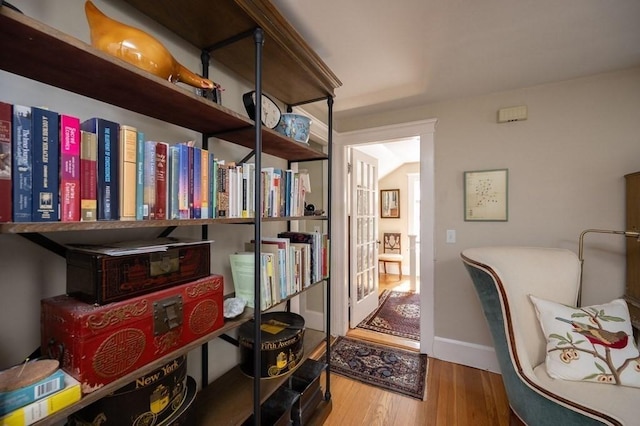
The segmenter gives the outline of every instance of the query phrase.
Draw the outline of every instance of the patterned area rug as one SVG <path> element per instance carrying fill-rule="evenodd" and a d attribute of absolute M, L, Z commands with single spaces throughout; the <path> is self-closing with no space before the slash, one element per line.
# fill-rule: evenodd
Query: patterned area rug
<path fill-rule="evenodd" d="M 420 312 L 419 293 L 384 290 L 380 297 L 378 308 L 362 321 L 356 328 L 360 328 L 419 341 L 420 339 L 420 330 L 419 326 L 420 316 Z"/>
<path fill-rule="evenodd" d="M 427 356 L 419 353 L 339 336 L 331 347 L 331 371 L 358 381 L 420 400 L 424 400 L 426 392 Z M 327 358 L 325 353 L 323 359 Z"/>

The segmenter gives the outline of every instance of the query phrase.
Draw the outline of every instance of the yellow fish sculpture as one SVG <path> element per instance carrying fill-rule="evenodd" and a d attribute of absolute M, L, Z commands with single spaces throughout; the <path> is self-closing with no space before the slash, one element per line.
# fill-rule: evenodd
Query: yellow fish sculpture
<path fill-rule="evenodd" d="M 96 48 L 121 59 L 151 73 L 174 83 L 181 82 L 194 87 L 204 89 L 214 89 L 215 83 L 192 72 L 176 61 L 169 51 L 155 38 L 143 31 L 116 21 L 106 16 L 90 1 L 85 2 L 85 11 L 90 29 L 91 44 Z"/>

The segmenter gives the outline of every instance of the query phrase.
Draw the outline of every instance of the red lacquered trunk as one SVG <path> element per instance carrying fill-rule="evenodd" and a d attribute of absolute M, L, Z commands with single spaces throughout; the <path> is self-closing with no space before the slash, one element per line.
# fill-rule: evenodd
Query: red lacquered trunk
<path fill-rule="evenodd" d="M 62 368 L 82 383 L 83 393 L 89 393 L 217 329 L 223 325 L 223 276 L 211 275 L 201 279 L 127 300 L 99 306 L 88 304 L 66 295 L 42 300 L 41 324 L 42 348 L 44 354 L 60 360 Z"/>

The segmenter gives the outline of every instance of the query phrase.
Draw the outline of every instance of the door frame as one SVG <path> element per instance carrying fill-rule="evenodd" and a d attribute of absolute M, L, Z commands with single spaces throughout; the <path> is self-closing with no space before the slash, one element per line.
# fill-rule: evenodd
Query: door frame
<path fill-rule="evenodd" d="M 437 119 L 429 119 L 414 122 L 384 126 L 336 134 L 334 140 L 332 176 L 331 180 L 335 185 L 336 190 L 332 191 L 332 222 L 331 249 L 332 263 L 331 280 L 332 284 L 331 299 L 331 334 L 345 335 L 349 328 L 348 305 L 348 287 L 349 274 L 348 265 L 345 261 L 348 251 L 348 213 L 347 209 L 348 195 L 346 190 L 339 190 L 348 179 L 347 166 L 347 147 L 362 144 L 378 143 L 414 137 L 420 138 L 420 180 L 422 208 L 420 235 L 421 246 L 420 257 L 421 272 L 419 285 L 421 310 L 420 329 L 420 353 L 432 354 L 434 341 L 434 254 L 435 204 L 434 137 Z"/>

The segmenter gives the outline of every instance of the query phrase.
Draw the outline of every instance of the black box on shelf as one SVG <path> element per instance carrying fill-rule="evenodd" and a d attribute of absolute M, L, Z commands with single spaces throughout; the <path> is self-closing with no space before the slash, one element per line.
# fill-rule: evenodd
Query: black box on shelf
<path fill-rule="evenodd" d="M 67 253 L 67 294 L 88 303 L 105 304 L 128 299 L 208 276 L 210 272 L 210 242 L 182 244 L 178 239 L 157 239 L 157 244 L 136 250 L 135 244 L 119 253 L 115 248 L 108 246 L 71 246 Z M 126 254 L 129 250 L 133 254 Z M 118 255 L 110 254 L 114 252 Z"/>
<path fill-rule="evenodd" d="M 291 426 L 292 409 L 299 399 L 299 393 L 285 386 L 281 386 L 261 405 L 261 425 L 266 426 Z M 253 415 L 243 423 L 243 426 L 254 425 Z"/>
<path fill-rule="evenodd" d="M 294 426 L 298 426 L 306 424 L 316 408 L 323 399 L 323 393 L 320 384 L 320 376 L 328 364 L 311 359 L 307 359 L 292 375 L 288 383 L 289 387 L 300 394 L 299 398 L 292 408 L 291 417 Z"/>

